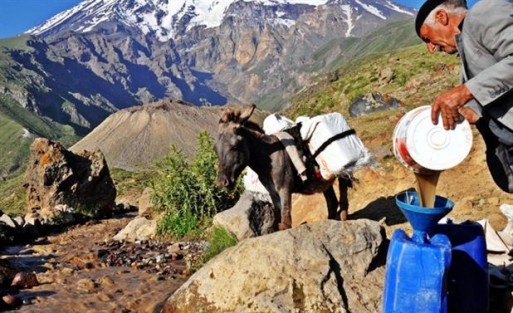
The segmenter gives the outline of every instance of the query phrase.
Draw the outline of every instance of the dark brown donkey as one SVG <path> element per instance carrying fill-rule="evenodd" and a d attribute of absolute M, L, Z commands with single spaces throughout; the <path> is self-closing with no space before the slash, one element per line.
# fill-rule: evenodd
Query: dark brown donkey
<path fill-rule="evenodd" d="M 279 230 L 291 228 L 291 197 L 292 193 L 310 194 L 322 191 L 326 200 L 329 219 L 339 219 L 346 220 L 348 208 L 347 190 L 351 185 L 351 179 L 344 177 L 338 178 L 340 193 L 340 203 L 337 199 L 333 186 L 334 180 L 328 181 L 314 178 L 316 175 L 308 175 L 309 179 L 304 182 L 300 179 L 296 170 L 283 145 L 276 136 L 264 134 L 262 130 L 255 124 L 248 121 L 255 108 L 254 104 L 242 112 L 238 110 L 225 110 L 219 122 L 219 132 L 215 146 L 219 161 L 218 184 L 229 189 L 233 187 L 237 178 L 247 165 L 257 173 L 260 181 L 270 194 L 276 212 L 281 212 L 281 219 L 277 219 Z M 336 212 L 339 205 L 341 210 Z"/>

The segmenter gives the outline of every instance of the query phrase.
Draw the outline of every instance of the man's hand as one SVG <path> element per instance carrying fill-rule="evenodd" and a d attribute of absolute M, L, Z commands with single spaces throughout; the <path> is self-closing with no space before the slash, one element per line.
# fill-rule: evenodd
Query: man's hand
<path fill-rule="evenodd" d="M 466 86 L 462 84 L 438 96 L 434 101 L 431 106 L 432 108 L 431 117 L 433 124 L 438 125 L 438 116 L 441 112 L 443 125 L 446 130 L 454 129 L 456 125 L 460 119 L 460 115 L 459 111 L 466 103 L 474 98 Z"/>
<path fill-rule="evenodd" d="M 458 111 L 470 124 L 476 124 L 479 119 L 479 115 L 472 109 L 464 106 L 465 107 L 461 107 Z"/>

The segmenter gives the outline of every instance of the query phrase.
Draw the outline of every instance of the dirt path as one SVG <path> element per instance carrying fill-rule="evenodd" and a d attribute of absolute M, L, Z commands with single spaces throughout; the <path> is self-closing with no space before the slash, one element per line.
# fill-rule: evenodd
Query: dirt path
<path fill-rule="evenodd" d="M 30 289 L 21 290 L 17 296 L 23 299 L 24 303 L 19 312 L 46 312 L 50 313 L 85 312 L 155 312 L 163 301 L 188 278 L 184 275 L 185 261 L 179 253 L 171 253 L 166 251 L 167 244 L 145 242 L 138 245 L 123 245 L 110 242 L 111 237 L 125 226 L 133 216 L 122 217 L 103 220 L 73 227 L 62 233 L 49 236 L 39 244 L 11 248 L 7 251 L 16 255 L 3 255 L 19 268 L 28 271 L 35 271 L 41 285 Z M 120 266 L 111 266 L 109 264 L 123 264 Z"/>

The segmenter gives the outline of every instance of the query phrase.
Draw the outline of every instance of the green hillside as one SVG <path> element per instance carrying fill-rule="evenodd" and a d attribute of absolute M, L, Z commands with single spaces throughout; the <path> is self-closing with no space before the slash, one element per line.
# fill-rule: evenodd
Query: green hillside
<path fill-rule="evenodd" d="M 305 68 L 312 72 L 330 72 L 340 67 L 346 63 L 352 60 L 375 54 L 379 54 L 414 45 L 422 43 L 413 30 L 414 28 L 413 20 L 407 20 L 389 24 L 382 28 L 362 38 L 350 38 L 335 40 L 320 48 L 313 56 L 314 63 Z"/>
<path fill-rule="evenodd" d="M 390 150 L 391 138 L 393 128 L 401 115 L 412 108 L 422 105 L 429 105 L 440 92 L 459 84 L 459 59 L 455 56 L 440 54 L 432 54 L 427 51 L 424 45 L 416 45 L 391 52 L 368 56 L 345 64 L 334 72 L 323 76 L 316 85 L 307 88 L 294 97 L 289 108 L 285 110 L 284 114 L 292 118 L 302 115 L 315 115 L 330 112 L 341 112 L 363 140 L 375 148 L 382 146 Z M 355 98 L 370 92 L 378 92 L 398 99 L 402 102 L 402 107 L 383 112 L 379 112 L 357 117 L 350 117 L 349 112 L 350 105 Z M 388 81 L 383 81 L 380 74 L 385 71 L 392 72 L 392 78 Z"/>
<path fill-rule="evenodd" d="M 79 137 L 75 135 L 73 128 L 65 125 L 61 125 L 43 117 L 37 115 L 21 107 L 11 97 L 4 94 L 0 94 L 0 149 L 6 152 L 0 155 L 0 177 L 5 177 L 18 174 L 24 171 L 29 155 L 29 148 L 31 143 L 35 137 L 43 137 L 58 141 L 68 146 L 77 141 Z"/>
<path fill-rule="evenodd" d="M 45 90 L 45 86 L 37 83 L 39 78 L 37 74 L 31 70 L 23 68 L 12 58 L 11 52 L 15 51 L 20 54 L 34 51 L 27 43 L 31 37 L 23 36 L 0 40 L 0 149 L 5 152 L 0 155 L 0 179 L 19 174 L 24 171 L 29 154 L 29 148 L 32 141 L 35 137 L 43 137 L 59 141 L 68 147 L 79 139 L 72 127 L 54 122 L 31 111 L 21 105 L 19 101 L 27 101 L 25 105 L 30 106 L 30 102 L 35 101 L 28 96 L 27 88 Z"/>
<path fill-rule="evenodd" d="M 15 174 L 20 171 L 22 166 L 27 162 L 29 147 L 33 138 L 28 136 L 23 127 L 19 124 L 1 113 L 0 114 L 0 144 L 1 148 L 4 153 L 0 154 L 0 167 L 2 176 L 7 176 L 8 173 Z"/>
<path fill-rule="evenodd" d="M 417 45 L 421 42 L 414 31 L 413 20 L 407 20 L 392 23 L 362 38 L 347 38 L 334 40 L 321 47 L 313 54 L 311 62 L 304 66 L 297 69 L 297 73 L 318 73 L 321 81 L 327 73 L 331 73 L 344 66 L 352 64 L 357 60 L 361 60 L 365 57 L 378 55 L 406 47 Z M 295 83 L 297 77 L 290 77 L 290 81 L 284 85 L 289 86 L 288 90 L 278 89 L 259 100 L 258 103 L 259 108 L 274 111 L 279 111 L 286 107 L 288 103 L 294 103 L 295 101 L 288 98 L 284 93 L 288 92 L 294 94 L 299 90 L 302 91 L 310 86 L 301 86 Z M 293 74 L 296 76 L 300 74 Z"/>

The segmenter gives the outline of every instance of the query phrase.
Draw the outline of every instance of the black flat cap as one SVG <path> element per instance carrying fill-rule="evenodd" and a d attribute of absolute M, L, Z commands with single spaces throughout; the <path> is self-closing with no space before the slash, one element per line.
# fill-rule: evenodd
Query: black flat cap
<path fill-rule="evenodd" d="M 438 6 L 446 1 L 447 0 L 427 0 L 420 8 L 416 17 L 415 24 L 416 31 L 418 36 L 420 37 L 420 29 L 426 19 L 431 12 L 432 11 Z"/>

